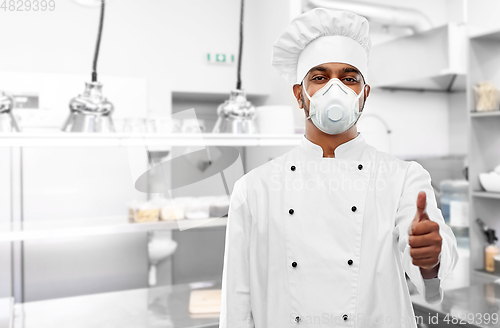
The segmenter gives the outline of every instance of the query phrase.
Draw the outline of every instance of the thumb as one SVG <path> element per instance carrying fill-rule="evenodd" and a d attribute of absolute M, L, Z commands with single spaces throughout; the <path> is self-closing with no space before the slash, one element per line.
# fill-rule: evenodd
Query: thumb
<path fill-rule="evenodd" d="M 417 207 L 417 211 L 415 217 L 415 218 L 417 221 L 418 222 L 427 217 L 427 216 L 424 215 L 426 207 L 426 194 L 424 191 L 420 191 L 417 197 L 416 205 Z"/>
<path fill-rule="evenodd" d="M 425 192 L 422 191 L 418 194 L 416 203 L 417 209 L 415 216 L 410 225 L 408 233 L 410 235 L 412 235 L 414 229 L 418 223 L 419 222 L 427 217 L 428 216 L 424 215 L 426 206 L 426 196 Z"/>

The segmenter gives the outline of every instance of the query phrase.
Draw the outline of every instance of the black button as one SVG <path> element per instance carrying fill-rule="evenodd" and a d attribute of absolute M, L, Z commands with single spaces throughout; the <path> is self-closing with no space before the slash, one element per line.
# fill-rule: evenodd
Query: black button
<path fill-rule="evenodd" d="M 296 167 L 292 165 L 291 168 L 292 171 L 295 171 Z"/>
<path fill-rule="evenodd" d="M 351 266 L 353 262 L 350 258 L 348 261 L 349 266 L 350 264 Z"/>
<path fill-rule="evenodd" d="M 295 319 L 296 322 L 299 322 L 300 321 L 300 317 L 298 316 L 296 316 Z"/>
<path fill-rule="evenodd" d="M 359 170 L 362 170 L 363 166 L 362 164 L 359 164 L 358 167 Z"/>
<path fill-rule="evenodd" d="M 354 212 L 355 212 L 357 208 L 355 207 L 357 206 L 352 206 L 351 210 Z"/>
<path fill-rule="evenodd" d="M 343 317 L 344 320 L 347 320 L 348 318 L 347 314 L 344 314 Z"/>
<path fill-rule="evenodd" d="M 289 209 L 289 214 L 291 214 L 291 216 L 294 212 L 294 210 L 293 209 Z"/>
<path fill-rule="evenodd" d="M 296 267 L 297 265 L 297 263 L 296 262 L 292 262 L 292 267 Z"/>

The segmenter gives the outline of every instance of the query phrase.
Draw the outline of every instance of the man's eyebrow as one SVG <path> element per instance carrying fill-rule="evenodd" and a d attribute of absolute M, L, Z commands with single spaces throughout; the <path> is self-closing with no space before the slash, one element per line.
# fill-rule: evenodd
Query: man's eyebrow
<path fill-rule="evenodd" d="M 322 66 L 315 66 L 317 67 L 313 67 L 310 71 L 309 73 L 312 73 L 316 71 L 326 72 L 330 70 Z"/>
<path fill-rule="evenodd" d="M 359 71 L 359 70 L 356 69 L 351 67 L 346 67 L 342 70 L 346 73 L 354 73 L 362 75 L 361 74 Z"/>

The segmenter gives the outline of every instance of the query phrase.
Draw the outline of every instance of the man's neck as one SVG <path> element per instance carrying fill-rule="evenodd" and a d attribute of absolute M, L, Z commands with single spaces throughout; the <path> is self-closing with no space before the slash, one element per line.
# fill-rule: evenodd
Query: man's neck
<path fill-rule="evenodd" d="M 306 138 L 310 141 L 322 147 L 323 151 L 323 157 L 335 158 L 335 154 L 334 152 L 337 147 L 342 144 L 353 139 L 357 136 L 357 129 L 356 124 L 346 131 L 340 134 L 333 135 L 327 134 L 323 132 L 313 125 L 313 124 L 310 120 L 306 120 L 305 133 Z"/>

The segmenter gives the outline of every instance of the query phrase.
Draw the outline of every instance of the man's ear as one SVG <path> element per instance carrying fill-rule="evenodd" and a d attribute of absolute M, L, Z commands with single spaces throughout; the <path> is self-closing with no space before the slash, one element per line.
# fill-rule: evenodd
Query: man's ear
<path fill-rule="evenodd" d="M 365 102 L 368 97 L 370 93 L 371 88 L 370 85 L 366 84 L 365 87 L 364 91 L 365 95 Z"/>
<path fill-rule="evenodd" d="M 302 109 L 303 108 L 303 104 L 301 95 L 302 89 L 302 85 L 298 84 L 295 84 L 293 87 L 293 92 L 296 99 L 298 103 L 299 107 L 300 108 Z"/>

